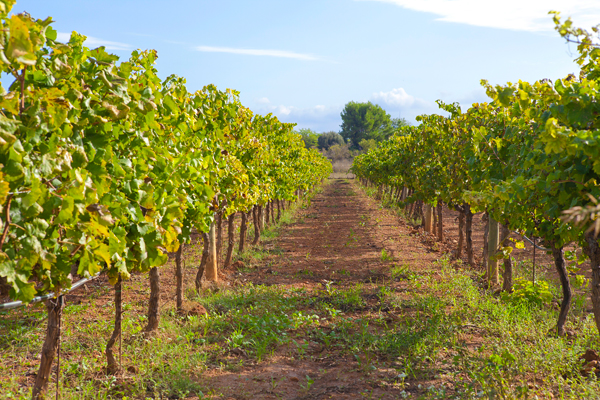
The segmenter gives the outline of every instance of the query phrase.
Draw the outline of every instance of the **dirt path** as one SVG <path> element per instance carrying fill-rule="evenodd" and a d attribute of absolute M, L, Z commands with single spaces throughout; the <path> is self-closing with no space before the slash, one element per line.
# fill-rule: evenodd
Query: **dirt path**
<path fill-rule="evenodd" d="M 374 283 L 379 279 L 390 279 L 390 266 L 400 264 L 406 264 L 412 267 L 424 267 L 441 256 L 443 252 L 433 251 L 420 238 L 417 231 L 403 222 L 389 210 L 381 207 L 379 203 L 366 196 L 353 180 L 334 180 L 312 199 L 310 207 L 302 211 L 297 222 L 285 229 L 277 240 L 265 246 L 277 255 L 268 260 L 254 272 L 244 274 L 244 278 L 254 283 L 267 285 L 282 284 L 311 288 L 331 282 L 339 286 L 350 286 L 360 283 Z"/>
<path fill-rule="evenodd" d="M 384 283 L 398 293 L 406 290 L 404 283 L 393 281 L 391 271 L 394 266 L 402 265 L 425 269 L 441 256 L 441 252 L 430 250 L 415 230 L 401 222 L 390 210 L 384 209 L 375 201 L 364 194 L 354 181 L 336 179 L 324 187 L 324 191 L 313 198 L 310 207 L 302 211 L 297 222 L 285 228 L 277 241 L 265 244 L 274 254 L 253 270 L 236 273 L 238 279 L 261 285 L 282 285 L 314 291 L 331 285 L 337 288 L 346 288 L 361 285 L 363 292 L 375 292 Z M 308 359 L 296 360 L 285 349 L 279 349 L 273 358 L 258 365 L 235 372 L 214 372 L 206 374 L 204 383 L 233 398 L 288 399 L 354 399 L 359 398 L 392 399 L 402 398 L 405 387 L 396 385 L 398 374 L 393 363 L 378 362 L 376 368 L 365 370 L 361 360 L 336 351 L 325 351 L 316 343 L 306 340 Z M 346 315 L 351 319 L 369 318 L 382 311 L 375 303 L 376 295 L 366 295 L 367 305 L 360 310 L 347 310 Z M 314 381 L 308 391 L 304 389 L 307 375 Z M 386 318 L 394 318 L 392 311 Z"/>
<path fill-rule="evenodd" d="M 344 180 L 333 180 L 322 192 L 314 197 L 309 208 L 304 210 L 297 223 L 287 228 L 273 245 L 283 252 L 280 257 L 273 259 L 274 265 L 261 270 L 255 275 L 249 276 L 254 283 L 271 285 L 278 284 L 312 285 L 329 281 L 334 282 L 339 285 L 351 285 L 361 282 L 372 282 L 378 277 L 390 277 L 390 264 L 398 262 L 424 265 L 436 259 L 441 254 L 428 254 L 425 246 L 409 236 L 409 232 L 413 231 L 409 226 L 400 226 L 400 221 L 388 210 L 383 209 L 350 181 Z"/>

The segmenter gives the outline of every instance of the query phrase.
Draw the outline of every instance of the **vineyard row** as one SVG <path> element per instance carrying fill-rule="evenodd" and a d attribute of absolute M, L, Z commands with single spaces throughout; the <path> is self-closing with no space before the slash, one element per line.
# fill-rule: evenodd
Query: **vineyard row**
<path fill-rule="evenodd" d="M 218 281 L 215 232 L 215 218 L 231 218 L 240 212 L 244 230 L 249 211 L 255 214 L 255 241 L 259 240 L 263 211 L 280 207 L 330 174 L 331 164 L 315 150 L 307 150 L 300 136 L 293 132 L 294 124 L 281 123 L 274 115 L 259 116 L 241 104 L 236 90 L 220 91 L 212 84 L 194 93 L 188 92 L 183 78 L 173 75 L 160 79 L 154 66 L 157 52 L 135 50 L 126 62 L 100 48 L 90 49 L 84 46 L 85 36 L 73 32 L 68 43 L 59 43 L 50 17 L 42 21 L 26 14 L 10 15 L 14 0 L 1 0 L 0 5 L 0 72 L 14 77 L 14 83 L 0 93 L 0 283 L 10 287 L 10 299 L 28 302 L 38 295 L 70 288 L 76 276 L 87 278 L 104 272 L 115 287 L 115 329 L 106 349 L 109 373 L 118 369 L 112 348 L 121 331 L 121 282 L 135 272 L 148 274 L 151 291 L 147 332 L 158 329 L 159 267 L 167 262 L 169 253 L 176 253 L 179 261 L 182 247 L 197 231 L 204 239 L 207 257 L 197 280 Z M 60 298 L 47 300 L 48 328 L 32 398 L 43 398 L 58 344 L 63 303 Z"/>
<path fill-rule="evenodd" d="M 502 290 L 509 292 L 513 290 L 511 253 L 514 246 L 523 246 L 519 241 L 515 245 L 509 238 L 510 231 L 541 240 L 541 245 L 551 253 L 561 283 L 563 295 L 557 325 L 557 333 L 562 336 L 572 297 L 569 272 L 574 272 L 565 259 L 565 246 L 573 244 L 584 250 L 578 256 L 577 265 L 589 259 L 591 270 L 591 295 L 596 325 L 600 331 L 600 247 L 598 242 L 600 183 L 600 48 L 592 41 L 592 33 L 573 27 L 570 20 L 563 21 L 555 12 L 556 31 L 567 40 L 578 44 L 580 72 L 579 76 L 570 75 L 554 82 L 545 79 L 532 83 L 522 81 L 494 86 L 483 80 L 490 103 L 477 103 L 464 112 L 458 104 L 437 103 L 446 115 L 424 115 L 417 117 L 421 125 L 404 128 L 378 147 L 354 159 L 352 170 L 363 182 L 379 187 L 380 193 L 388 193 L 407 205 L 410 214 L 422 219 L 426 230 L 443 237 L 441 225 L 433 226 L 434 212 L 441 213 L 442 202 L 459 211 L 459 238 L 456 254 L 459 259 L 465 246 L 469 264 L 474 264 L 472 238 L 473 212 L 485 211 L 489 218 L 486 231 L 487 256 L 484 260 L 488 285 L 500 285 L 499 260 L 503 260 Z"/>

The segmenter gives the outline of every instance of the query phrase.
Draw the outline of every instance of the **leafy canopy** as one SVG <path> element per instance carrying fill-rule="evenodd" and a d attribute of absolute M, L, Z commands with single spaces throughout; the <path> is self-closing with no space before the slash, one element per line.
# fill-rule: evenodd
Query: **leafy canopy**
<path fill-rule="evenodd" d="M 318 140 L 318 146 L 320 150 L 329 150 L 329 148 L 335 145 L 343 145 L 345 142 L 341 135 L 335 132 L 331 131 L 319 135 Z"/>
<path fill-rule="evenodd" d="M 310 129 L 306 128 L 302 128 L 297 131 L 298 134 L 300 134 L 304 142 L 305 146 L 306 149 L 316 148 L 318 145 L 318 141 L 319 135 L 314 131 Z"/>
<path fill-rule="evenodd" d="M 370 102 L 364 103 L 350 102 L 345 105 L 345 107 L 341 114 L 342 122 L 340 134 L 350 144 L 353 149 L 360 149 L 360 140 L 367 139 L 373 139 L 378 142 L 385 140 L 391 136 L 393 132 L 392 120 L 389 114 L 381 107 Z"/>

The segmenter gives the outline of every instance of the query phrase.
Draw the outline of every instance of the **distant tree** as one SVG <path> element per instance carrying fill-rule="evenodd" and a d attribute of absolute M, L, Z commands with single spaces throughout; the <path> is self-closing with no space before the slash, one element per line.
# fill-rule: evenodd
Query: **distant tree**
<path fill-rule="evenodd" d="M 307 149 L 314 148 L 318 147 L 318 139 L 319 135 L 315 132 L 310 129 L 306 128 L 302 128 L 304 129 L 300 129 L 296 132 L 301 135 Z"/>
<path fill-rule="evenodd" d="M 410 126 L 412 125 L 404 118 L 393 118 L 391 121 L 393 130 L 395 131 L 403 127 Z"/>
<path fill-rule="evenodd" d="M 341 135 L 335 132 L 331 131 L 330 132 L 322 133 L 318 138 L 318 145 L 319 149 L 324 150 L 328 150 L 331 146 L 336 145 L 343 145 L 345 142 Z"/>
<path fill-rule="evenodd" d="M 365 153 L 369 151 L 371 149 L 377 147 L 377 141 L 376 141 L 373 139 L 364 139 L 359 142 L 360 149 Z"/>
<path fill-rule="evenodd" d="M 347 144 L 336 144 L 332 145 L 326 153 L 326 157 L 333 161 L 352 160 L 352 156 L 349 149 Z"/>
<path fill-rule="evenodd" d="M 353 149 L 360 149 L 360 140 L 367 139 L 373 139 L 378 142 L 386 139 L 394 132 L 390 115 L 378 105 L 373 104 L 370 102 L 364 103 L 350 102 L 345 105 L 345 107 L 341 114 L 342 122 L 340 135 L 350 143 Z"/>

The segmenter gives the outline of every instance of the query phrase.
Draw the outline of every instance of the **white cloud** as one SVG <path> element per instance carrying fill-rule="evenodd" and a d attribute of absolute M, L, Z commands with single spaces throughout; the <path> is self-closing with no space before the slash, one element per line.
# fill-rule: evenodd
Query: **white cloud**
<path fill-rule="evenodd" d="M 262 107 L 257 107 L 255 111 L 264 115 L 272 113 L 279 118 L 282 122 L 297 123 L 297 128 L 308 128 L 317 132 L 338 131 L 340 127 L 341 121 L 340 115 L 343 108 L 342 106 L 331 106 L 317 105 L 312 107 L 302 108 L 293 106 L 277 105 L 265 105 Z"/>
<path fill-rule="evenodd" d="M 394 118 L 401 117 L 407 119 L 410 123 L 415 123 L 415 116 L 422 114 L 433 114 L 431 113 L 441 114 L 437 104 L 434 102 L 415 97 L 407 93 L 404 88 L 395 88 L 387 92 L 381 92 L 373 93 L 369 99 L 372 103 L 377 104 L 385 110 Z"/>
<path fill-rule="evenodd" d="M 256 102 L 259 104 L 270 104 L 270 100 L 266 97 L 261 97 L 263 98 L 256 99 Z"/>
<path fill-rule="evenodd" d="M 256 49 L 248 49 L 224 47 L 198 46 L 195 49 L 202 52 L 212 52 L 259 56 L 265 56 L 296 59 L 314 61 L 319 59 L 312 55 L 280 50 Z"/>
<path fill-rule="evenodd" d="M 121 50 L 126 51 L 131 49 L 133 47 L 128 44 L 106 40 L 90 36 L 87 36 L 86 40 L 84 43 L 87 47 L 91 48 L 95 48 L 103 46 L 108 50 Z M 57 37 L 57 41 L 66 43 L 70 40 L 71 34 L 63 32 L 58 32 Z"/>
<path fill-rule="evenodd" d="M 378 92 L 372 94 L 369 100 L 385 109 L 393 115 L 400 111 L 403 113 L 407 111 L 412 110 L 411 114 L 419 110 L 431 108 L 434 104 L 408 94 L 404 88 L 395 88 L 387 92 Z"/>
<path fill-rule="evenodd" d="M 600 1 L 596 0 L 508 0 L 500 1 L 478 0 L 356 0 L 354 1 L 377 1 L 395 4 L 401 7 L 413 10 L 432 13 L 440 16 L 439 21 L 451 22 L 479 26 L 506 29 L 532 31 L 543 31 L 552 30 L 554 26 L 552 19 L 547 13 L 552 10 L 559 11 L 563 17 L 572 17 L 575 25 L 589 28 L 600 23 Z"/>
<path fill-rule="evenodd" d="M 290 107 L 281 105 L 279 106 L 275 106 L 275 107 L 272 112 L 278 115 L 281 115 L 288 116 L 292 113 L 293 107 Z"/>
<path fill-rule="evenodd" d="M 378 103 L 383 103 L 392 106 L 411 107 L 417 102 L 416 98 L 410 95 L 402 88 L 396 88 L 388 92 L 384 92 L 374 93 L 371 98 L 373 102 Z"/>

